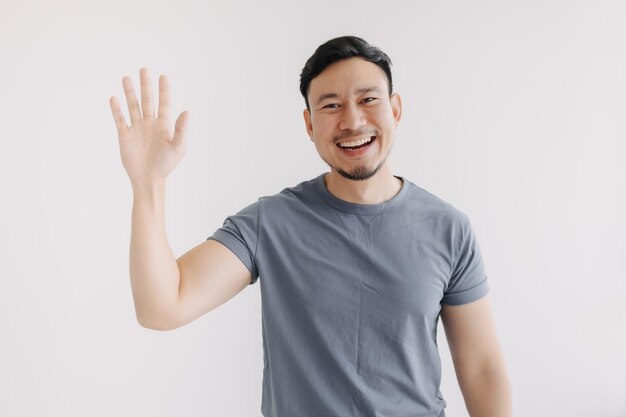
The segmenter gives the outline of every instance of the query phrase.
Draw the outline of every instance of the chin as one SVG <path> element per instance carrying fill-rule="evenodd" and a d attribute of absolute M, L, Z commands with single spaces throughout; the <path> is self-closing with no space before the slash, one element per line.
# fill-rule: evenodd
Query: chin
<path fill-rule="evenodd" d="M 384 161 L 374 168 L 362 167 L 355 168 L 348 172 L 341 169 L 337 169 L 337 172 L 343 177 L 350 180 L 358 181 L 362 181 L 367 180 L 373 177 L 380 169 L 383 165 Z"/>

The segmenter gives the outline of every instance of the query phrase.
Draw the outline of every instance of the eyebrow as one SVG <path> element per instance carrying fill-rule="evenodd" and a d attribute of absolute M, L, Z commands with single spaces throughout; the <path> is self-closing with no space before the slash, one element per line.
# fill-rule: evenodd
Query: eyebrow
<path fill-rule="evenodd" d="M 357 89 L 354 93 L 358 95 L 359 94 L 361 94 L 371 92 L 375 92 L 382 93 L 382 91 L 379 87 L 373 86 L 369 87 L 365 87 Z M 333 98 L 337 98 L 340 96 L 336 93 L 325 93 L 320 96 L 316 101 L 316 105 L 318 105 L 322 102 L 327 99 Z"/>

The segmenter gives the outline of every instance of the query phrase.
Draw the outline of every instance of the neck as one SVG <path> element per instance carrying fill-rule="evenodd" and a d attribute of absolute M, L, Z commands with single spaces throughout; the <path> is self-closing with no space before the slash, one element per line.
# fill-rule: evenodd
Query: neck
<path fill-rule="evenodd" d="M 350 180 L 333 170 L 329 173 L 325 175 L 324 180 L 328 191 L 336 197 L 347 202 L 358 204 L 379 204 L 391 199 L 399 192 L 402 187 L 403 181 L 398 178 L 394 177 L 389 168 L 385 167 L 387 169 L 382 169 L 369 179 L 361 181 Z"/>

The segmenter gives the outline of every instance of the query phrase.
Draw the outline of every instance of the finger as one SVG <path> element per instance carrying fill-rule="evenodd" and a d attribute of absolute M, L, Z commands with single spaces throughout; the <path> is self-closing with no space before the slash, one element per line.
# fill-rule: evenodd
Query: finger
<path fill-rule="evenodd" d="M 113 117 L 115 121 L 117 130 L 119 131 L 128 127 L 121 109 L 119 102 L 116 97 L 110 97 L 109 103 L 112 111 Z"/>
<path fill-rule="evenodd" d="M 161 75 L 159 79 L 159 97 L 158 118 L 163 118 L 167 119 L 169 115 L 169 86 L 167 78 L 165 75 Z"/>
<path fill-rule="evenodd" d="M 187 128 L 188 112 L 184 110 L 179 116 L 176 121 L 175 126 L 172 142 L 172 146 L 177 149 L 181 149 L 184 145 Z"/>
<path fill-rule="evenodd" d="M 149 76 L 148 71 L 145 67 L 140 70 L 141 97 L 142 113 L 144 118 L 154 118 L 154 109 L 152 95 L 152 85 Z"/>
<path fill-rule="evenodd" d="M 123 79 L 123 85 L 126 99 L 128 106 L 131 123 L 141 120 L 141 113 L 139 109 L 138 103 L 134 91 L 131 78 L 126 75 Z"/>

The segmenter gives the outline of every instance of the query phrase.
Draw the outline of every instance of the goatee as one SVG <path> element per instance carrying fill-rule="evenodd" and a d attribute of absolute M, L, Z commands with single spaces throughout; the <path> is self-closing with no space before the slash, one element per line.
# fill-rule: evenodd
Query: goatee
<path fill-rule="evenodd" d="M 361 181 L 366 180 L 374 176 L 378 172 L 385 162 L 386 157 L 380 164 L 373 169 L 369 169 L 363 166 L 356 168 L 350 172 L 347 172 L 341 169 L 340 168 L 336 169 L 339 174 L 345 178 L 356 181 Z"/>

